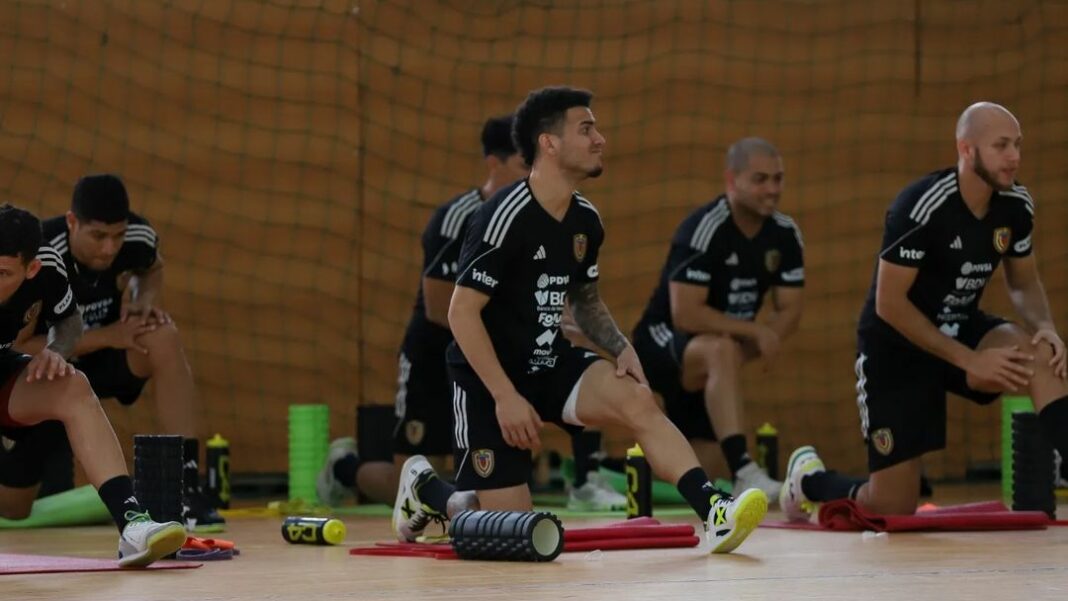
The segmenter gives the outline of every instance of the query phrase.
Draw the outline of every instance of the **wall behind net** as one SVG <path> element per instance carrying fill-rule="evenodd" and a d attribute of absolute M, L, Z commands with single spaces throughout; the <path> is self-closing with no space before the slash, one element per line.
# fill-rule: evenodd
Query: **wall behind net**
<path fill-rule="evenodd" d="M 899 189 L 914 178 L 955 162 L 953 133 L 956 116 L 971 101 L 991 98 L 1017 111 L 1027 136 L 1022 177 L 1035 195 L 1041 220 L 1035 242 L 1059 322 L 1068 314 L 1064 231 L 1068 216 L 1059 198 L 1068 182 L 1060 166 L 1066 140 L 1068 5 L 1051 2 L 875 2 L 835 1 L 695 2 L 691 1 L 481 2 L 361 2 L 360 70 L 363 147 L 364 357 L 362 389 L 366 402 L 389 403 L 394 392 L 395 354 L 418 278 L 420 254 L 417 237 L 432 207 L 482 180 L 476 137 L 483 118 L 512 110 L 530 88 L 567 83 L 595 91 L 594 111 L 608 140 L 605 175 L 584 185 L 584 193 L 598 206 L 607 226 L 607 242 L 601 258 L 602 293 L 620 323 L 631 330 L 654 284 L 674 228 L 687 213 L 721 191 L 723 157 L 727 144 L 746 135 L 766 136 L 782 149 L 788 174 L 782 209 L 796 218 L 805 233 L 807 258 L 806 310 L 799 333 L 789 341 L 771 376 L 749 367 L 745 383 L 749 423 L 772 422 L 780 428 L 783 448 L 814 442 L 832 465 L 859 472 L 865 468 L 854 390 L 855 323 L 871 277 L 884 211 Z M 962 476 L 967 466 L 996 460 L 998 410 L 976 410 L 956 398 L 951 402 L 950 449 L 927 463 L 931 475 Z M 988 296 L 987 307 L 1004 313 L 1009 308 L 999 284 Z"/>
<path fill-rule="evenodd" d="M 220 432 L 232 441 L 234 471 L 285 471 L 287 408 L 290 403 L 330 402 L 335 424 L 351 425 L 358 366 L 356 230 L 357 117 L 356 22 L 348 2 L 130 2 L 0 2 L 0 53 L 7 64 L 0 72 L 0 188 L 3 198 L 51 216 L 67 210 L 75 180 L 87 172 L 113 171 L 125 178 L 134 210 L 143 213 L 159 231 L 166 268 L 165 305 L 178 322 L 201 393 L 207 432 Z M 150 391 L 132 410 L 104 402 L 129 453 L 133 433 L 155 431 L 155 413 Z"/>
<path fill-rule="evenodd" d="M 765 135 L 782 149 L 789 175 L 782 208 L 800 222 L 807 242 L 808 281 L 805 317 L 770 377 L 753 367 L 746 372 L 748 420 L 777 424 L 784 448 L 811 441 L 838 467 L 863 470 L 852 370 L 855 321 L 870 279 L 884 210 L 898 189 L 920 174 L 953 163 L 952 123 L 962 108 L 980 97 L 1006 103 L 1022 120 L 1026 138 L 1022 175 L 1038 203 L 1036 246 L 1058 322 L 1068 322 L 1066 210 L 1057 200 L 1068 184 L 1059 166 L 1067 137 L 1068 6 L 1050 1 L 1009 3 L 923 0 L 919 2 L 695 2 L 690 0 L 557 2 L 422 0 L 378 2 L 216 0 L 154 2 L 8 2 L 0 4 L 0 49 L 9 65 L 0 76 L 0 188 L 7 199 L 51 215 L 65 210 L 74 180 L 89 171 L 121 172 L 130 187 L 133 205 L 158 227 L 168 268 L 167 306 L 179 323 L 204 397 L 207 426 L 233 439 L 236 470 L 284 471 L 286 406 L 296 402 L 329 402 L 335 435 L 351 433 L 355 403 L 391 404 L 395 391 L 396 353 L 418 281 L 420 232 L 434 206 L 482 179 L 476 134 L 486 116 L 510 112 L 530 88 L 559 83 L 588 87 L 597 93 L 594 108 L 609 142 L 606 174 L 583 189 L 602 212 L 609 233 L 602 261 L 602 293 L 623 327 L 630 330 L 651 291 L 672 231 L 684 215 L 722 190 L 722 156 L 729 142 L 746 135 Z M 932 475 L 961 475 L 967 467 L 997 458 L 997 411 L 976 409 L 956 400 L 950 406 L 949 450 L 927 464 Z M 123 439 L 154 427 L 151 398 L 126 411 L 106 402 Z M 1000 283 L 986 296 L 987 309 L 1009 311 Z"/>

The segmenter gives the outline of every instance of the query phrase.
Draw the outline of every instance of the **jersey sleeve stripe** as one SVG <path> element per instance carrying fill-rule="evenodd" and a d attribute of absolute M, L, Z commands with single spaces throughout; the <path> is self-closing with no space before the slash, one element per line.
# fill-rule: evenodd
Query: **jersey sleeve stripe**
<path fill-rule="evenodd" d="M 484 241 L 489 242 L 493 234 L 496 230 L 502 217 L 524 192 L 526 185 L 521 183 L 507 195 L 499 204 L 491 217 L 484 236 Z"/>
<path fill-rule="evenodd" d="M 445 236 L 451 239 L 456 239 L 459 235 L 465 222 L 478 208 L 478 204 L 472 204 L 456 217 L 455 223 L 451 229 Z"/>
<path fill-rule="evenodd" d="M 955 181 L 956 176 L 955 172 L 951 172 L 942 178 L 938 180 L 924 193 L 916 204 L 909 213 L 909 217 L 917 222 L 923 222 L 923 215 L 931 204 L 938 200 L 945 190 L 952 188 L 952 192 L 956 190 Z"/>
<path fill-rule="evenodd" d="M 54 247 L 60 244 L 66 244 L 67 233 L 63 232 L 53 238 L 49 243 Z"/>
<path fill-rule="evenodd" d="M 775 212 L 773 216 L 775 220 L 779 225 L 792 229 L 800 248 L 804 248 L 803 239 L 799 228 L 796 224 L 793 219 L 783 213 Z"/>
<path fill-rule="evenodd" d="M 1025 192 L 1027 191 L 1021 192 L 1015 187 L 1010 191 L 1002 191 L 998 193 L 1002 196 L 1016 198 L 1022 200 L 1024 204 L 1024 208 L 1032 215 L 1034 215 L 1034 204 L 1033 199 Z"/>
<path fill-rule="evenodd" d="M 508 216 L 501 229 L 499 234 L 493 244 L 497 247 L 501 246 L 510 227 L 517 214 L 521 212 L 531 199 L 531 194 L 528 192 L 522 196 L 521 201 L 517 204 L 515 208 Z"/>
<path fill-rule="evenodd" d="M 601 218 L 599 211 L 595 208 L 593 204 L 580 195 L 575 195 L 578 196 L 578 204 L 592 211 L 597 217 L 599 222 L 601 222 L 603 227 L 603 221 Z"/>
<path fill-rule="evenodd" d="M 474 201 L 478 198 L 478 194 L 477 190 L 472 190 L 458 200 L 447 210 L 446 215 L 442 223 L 441 234 L 446 237 L 455 238 L 455 233 L 459 228 L 457 221 L 459 214 L 464 212 L 467 207 L 471 206 Z"/>
<path fill-rule="evenodd" d="M 142 234 L 137 234 L 133 235 L 127 234 L 124 240 L 124 243 L 142 243 L 154 248 L 156 247 L 156 242 L 155 238 L 149 237 Z"/>
<path fill-rule="evenodd" d="M 701 220 L 691 240 L 691 247 L 702 252 L 707 251 L 710 242 L 713 235 L 718 228 L 726 219 L 729 215 L 729 210 L 726 205 L 726 202 L 718 205 L 708 212 Z"/>

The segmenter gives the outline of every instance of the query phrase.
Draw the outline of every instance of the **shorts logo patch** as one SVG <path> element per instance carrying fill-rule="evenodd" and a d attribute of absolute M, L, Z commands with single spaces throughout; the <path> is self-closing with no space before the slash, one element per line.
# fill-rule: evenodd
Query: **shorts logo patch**
<path fill-rule="evenodd" d="M 765 255 L 765 267 L 768 272 L 773 273 L 777 271 L 781 264 L 781 253 L 777 250 L 773 249 L 767 251 Z"/>
<path fill-rule="evenodd" d="M 1000 254 L 1004 254 L 1008 248 L 1011 241 L 1011 229 L 1007 227 L 999 227 L 994 230 L 993 244 L 996 251 Z"/>
<path fill-rule="evenodd" d="M 35 320 L 40 314 L 42 307 L 42 301 L 37 301 L 31 305 L 24 315 L 23 322 L 24 325 L 29 324 Z"/>
<path fill-rule="evenodd" d="M 894 443 L 892 432 L 889 428 L 880 428 L 871 434 L 871 440 L 877 452 L 884 456 L 888 456 L 893 451 Z"/>
<path fill-rule="evenodd" d="M 416 420 L 410 420 L 405 425 L 405 433 L 408 443 L 414 446 L 419 445 L 425 437 L 425 425 L 422 421 Z"/>
<path fill-rule="evenodd" d="M 6 437 L 0 436 L 0 441 L 2 441 L 2 445 L 5 451 L 11 451 L 15 445 L 15 441 Z"/>
<path fill-rule="evenodd" d="M 578 262 L 582 262 L 586 256 L 587 248 L 587 236 L 584 234 L 575 234 L 573 238 L 573 249 L 575 258 Z"/>
<path fill-rule="evenodd" d="M 484 478 L 488 478 L 493 472 L 495 466 L 494 453 L 491 449 L 480 449 L 475 451 L 472 456 L 472 464 L 475 471 L 478 475 Z"/>

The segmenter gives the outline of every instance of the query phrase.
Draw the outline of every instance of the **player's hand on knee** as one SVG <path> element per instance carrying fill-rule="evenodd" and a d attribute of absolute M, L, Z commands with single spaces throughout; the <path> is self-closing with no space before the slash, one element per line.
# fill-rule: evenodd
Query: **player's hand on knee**
<path fill-rule="evenodd" d="M 773 363 L 779 350 L 781 343 L 781 338 L 777 332 L 767 325 L 755 323 L 756 328 L 755 335 L 753 339 L 756 344 L 761 356 L 769 365 Z"/>
<path fill-rule="evenodd" d="M 52 380 L 75 374 L 75 369 L 63 356 L 49 349 L 45 348 L 33 356 L 26 370 L 27 374 L 26 381 L 31 382 L 42 380 Z"/>
<path fill-rule="evenodd" d="M 158 326 L 157 322 L 151 321 L 142 322 L 138 320 L 131 319 L 126 321 L 120 320 L 106 327 L 110 330 L 111 338 L 110 346 L 119 349 L 132 349 L 144 354 L 148 354 L 148 349 L 138 340 L 140 336 L 154 331 Z"/>
<path fill-rule="evenodd" d="M 648 385 L 647 379 L 645 375 L 639 359 L 632 345 L 628 343 L 624 349 L 616 359 L 616 376 L 619 377 L 631 376 L 641 384 Z"/>
<path fill-rule="evenodd" d="M 1068 353 L 1066 353 L 1065 343 L 1053 329 L 1040 329 L 1034 336 L 1032 340 L 1032 345 L 1037 346 L 1043 342 L 1048 343 L 1052 348 L 1052 357 L 1048 364 L 1053 368 L 1055 375 L 1063 379 L 1068 379 Z"/>
<path fill-rule="evenodd" d="M 540 450 L 540 440 L 539 431 L 543 425 L 542 421 L 533 407 L 521 394 L 513 392 L 496 399 L 496 414 L 505 442 L 509 445 L 521 449 Z"/>
<path fill-rule="evenodd" d="M 965 365 L 965 371 L 970 374 L 981 383 L 991 385 L 1000 389 L 1015 392 L 1027 387 L 1034 372 L 1023 363 L 1034 361 L 1034 356 L 1021 351 L 1018 346 L 982 349 L 973 354 L 971 360 Z"/>

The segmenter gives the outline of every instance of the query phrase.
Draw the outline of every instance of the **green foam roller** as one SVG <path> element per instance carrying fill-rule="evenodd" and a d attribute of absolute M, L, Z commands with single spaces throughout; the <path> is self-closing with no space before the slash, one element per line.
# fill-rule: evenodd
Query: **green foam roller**
<path fill-rule="evenodd" d="M 61 527 L 107 523 L 111 519 L 110 514 L 94 488 L 90 484 L 36 500 L 28 517 L 20 520 L 11 520 L 0 518 L 0 529 L 18 529 L 52 527 Z"/>
<path fill-rule="evenodd" d="M 329 443 L 329 406 L 322 404 L 306 404 L 289 406 L 289 500 L 317 501 L 316 480 L 318 472 L 326 460 Z"/>
<path fill-rule="evenodd" d="M 1013 466 L 1012 427 L 1012 414 L 1019 412 L 1029 413 L 1034 411 L 1033 403 L 1028 396 L 1002 396 L 1001 428 L 1001 478 L 1003 502 L 1011 507 L 1013 496 Z"/>

